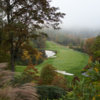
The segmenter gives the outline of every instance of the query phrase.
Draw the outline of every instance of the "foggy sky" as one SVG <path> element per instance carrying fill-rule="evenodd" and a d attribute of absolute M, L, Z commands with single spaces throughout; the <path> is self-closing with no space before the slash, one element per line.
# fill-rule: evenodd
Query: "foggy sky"
<path fill-rule="evenodd" d="M 100 29 L 100 0 L 52 0 L 51 6 L 52 5 L 56 7 L 59 7 L 61 12 L 67 13 L 66 14 L 66 15 L 62 21 L 63 21 L 63 24 L 60 26 L 64 29 Z"/>

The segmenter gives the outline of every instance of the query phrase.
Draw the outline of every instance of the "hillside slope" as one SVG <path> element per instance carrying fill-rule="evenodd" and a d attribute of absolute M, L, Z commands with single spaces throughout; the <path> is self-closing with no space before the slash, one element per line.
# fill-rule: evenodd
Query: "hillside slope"
<path fill-rule="evenodd" d="M 70 49 L 55 43 L 50 41 L 47 41 L 46 44 L 46 50 L 53 50 L 57 51 L 56 57 L 57 56 L 56 58 L 49 58 L 46 60 L 41 64 L 36 67 L 40 70 L 42 69 L 40 68 L 42 68 L 47 64 L 51 64 L 59 70 L 62 70 L 67 72 L 72 73 L 76 75 L 79 75 L 82 69 L 82 68 L 86 66 L 88 62 L 88 55 L 74 50 Z"/>
<path fill-rule="evenodd" d="M 88 61 L 88 55 L 84 53 L 79 52 L 68 48 L 64 46 L 58 44 L 51 41 L 47 41 L 46 44 L 46 48 L 44 49 L 48 50 L 52 50 L 57 51 L 56 58 L 49 58 L 44 61 L 44 62 L 37 66 L 36 67 L 40 72 L 42 68 L 47 64 L 51 64 L 59 70 L 66 71 L 66 72 L 74 74 L 79 76 L 81 75 L 81 71 L 83 68 L 84 67 L 87 65 Z M 26 67 L 27 66 L 23 66 L 17 65 L 16 67 L 16 71 L 19 72 L 23 72 Z"/>

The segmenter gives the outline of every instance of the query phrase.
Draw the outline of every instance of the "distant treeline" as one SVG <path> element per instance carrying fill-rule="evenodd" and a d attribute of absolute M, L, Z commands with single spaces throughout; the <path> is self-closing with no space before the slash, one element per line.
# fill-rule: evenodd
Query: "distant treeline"
<path fill-rule="evenodd" d="M 100 35 L 94 37 L 88 38 L 81 38 L 80 36 L 72 34 L 65 34 L 61 33 L 63 34 L 57 33 L 48 33 L 48 40 L 53 41 L 60 44 L 75 50 L 87 53 L 90 57 L 91 56 L 93 61 L 98 60 L 96 61 L 100 61 Z"/>
<path fill-rule="evenodd" d="M 70 34 L 66 34 L 54 33 L 56 34 L 52 33 L 48 33 L 48 40 L 50 40 L 58 43 L 66 46 L 79 46 L 83 45 L 84 39 L 81 38 L 76 35 Z"/>

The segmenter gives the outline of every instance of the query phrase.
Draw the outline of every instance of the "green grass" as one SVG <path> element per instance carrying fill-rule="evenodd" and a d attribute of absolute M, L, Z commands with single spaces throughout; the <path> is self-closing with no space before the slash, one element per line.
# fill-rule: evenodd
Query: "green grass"
<path fill-rule="evenodd" d="M 26 67 L 27 66 L 17 65 L 16 68 L 16 72 L 23 72 Z"/>
<path fill-rule="evenodd" d="M 46 49 L 48 50 L 52 50 L 57 51 L 56 58 L 49 58 L 46 60 L 41 64 L 37 66 L 35 67 L 37 67 L 39 71 L 47 64 L 51 64 L 59 70 L 62 70 L 67 72 L 72 73 L 79 76 L 81 72 L 81 71 L 83 68 L 84 67 L 87 65 L 88 61 L 88 55 L 74 50 L 67 48 L 64 46 L 62 46 L 53 42 L 49 41 L 47 41 L 46 44 Z M 17 72 L 22 72 L 24 70 L 25 66 L 17 66 L 16 69 Z"/>

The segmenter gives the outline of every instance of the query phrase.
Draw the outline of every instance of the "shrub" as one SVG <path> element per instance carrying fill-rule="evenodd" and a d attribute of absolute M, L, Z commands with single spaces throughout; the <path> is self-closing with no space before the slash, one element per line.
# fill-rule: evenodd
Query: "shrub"
<path fill-rule="evenodd" d="M 80 79 L 76 76 L 75 75 L 72 81 L 73 85 L 77 85 L 77 81 L 80 82 Z"/>
<path fill-rule="evenodd" d="M 33 80 L 37 81 L 39 77 L 38 78 L 38 74 L 37 76 L 38 72 L 34 65 L 33 64 L 29 64 L 21 75 L 18 76 L 18 75 L 14 78 L 13 83 L 14 84 L 18 84 L 19 85 L 24 84 L 30 82 L 34 81 Z"/>
<path fill-rule="evenodd" d="M 96 89 L 93 85 L 93 84 L 88 81 L 90 80 L 82 79 L 84 80 L 77 81 L 77 85 L 72 86 L 74 85 L 71 86 L 73 87 L 72 91 L 67 92 L 66 96 L 64 96 L 61 100 L 100 100 L 98 99 L 93 99 L 94 97 L 97 93 L 96 94 Z M 63 99 L 63 98 L 64 98 L 65 99 Z"/>
<path fill-rule="evenodd" d="M 9 62 L 10 60 L 10 58 L 9 54 L 7 54 L 1 50 L 0 51 L 0 63 L 5 62 Z"/>
<path fill-rule="evenodd" d="M 45 86 L 40 86 L 36 87 L 37 89 L 37 91 L 40 96 L 40 100 L 46 100 L 51 99 L 49 100 L 57 99 L 57 100 L 65 95 L 66 93 L 63 89 L 55 86 L 49 86 L 43 85 Z"/>
<path fill-rule="evenodd" d="M 67 89 L 67 82 L 64 76 L 62 75 L 56 75 L 53 80 L 52 83 L 52 85 L 54 85 L 64 89 Z"/>
<path fill-rule="evenodd" d="M 47 85 L 51 84 L 54 78 L 57 74 L 57 72 L 56 72 L 54 67 L 53 66 L 48 64 L 49 65 L 47 65 L 43 68 L 41 72 L 40 77 L 41 84 L 49 84 Z"/>
<path fill-rule="evenodd" d="M 93 69 L 88 72 L 88 73 L 90 77 L 91 80 L 94 81 L 100 81 L 100 63 L 98 62 L 96 62 L 92 65 L 95 65 L 91 68 Z"/>
<path fill-rule="evenodd" d="M 12 81 L 13 86 L 19 85 L 17 86 L 19 86 L 32 81 L 34 79 L 32 77 L 26 74 L 23 73 L 20 75 L 15 76 L 13 80 Z"/>

